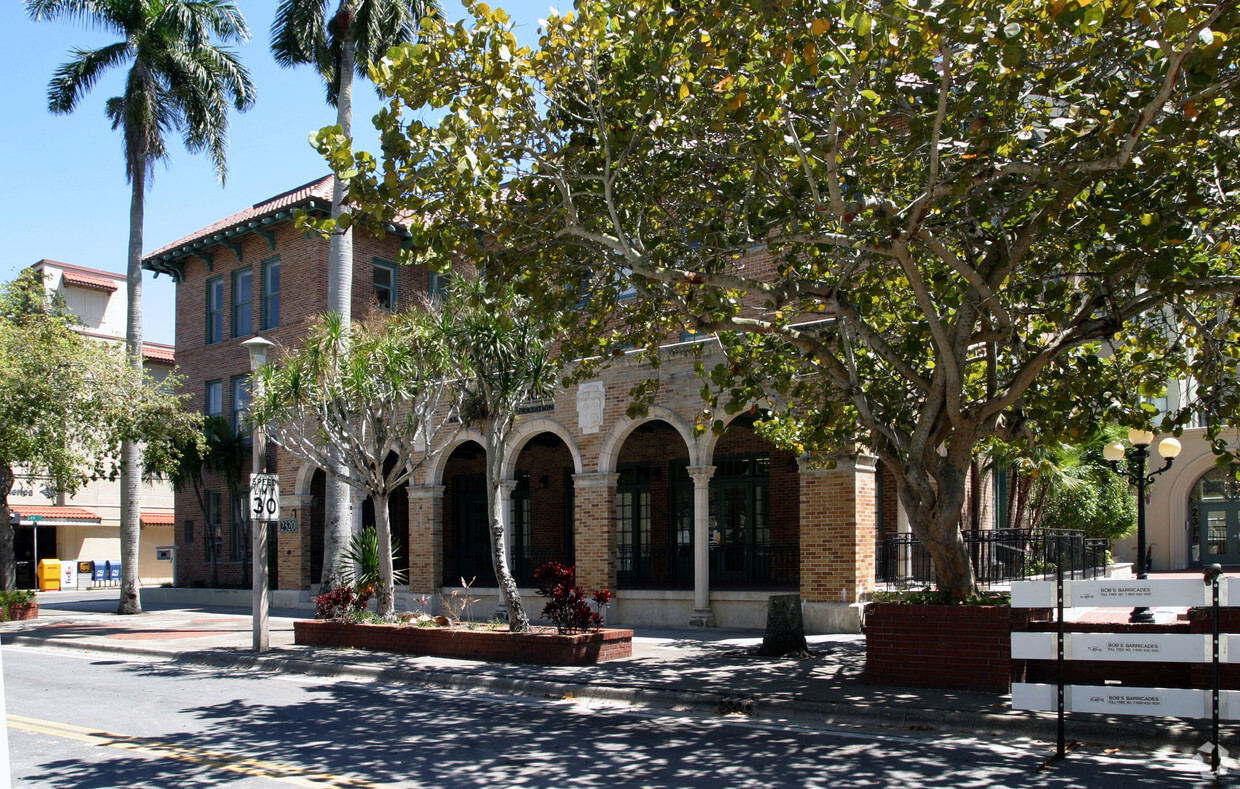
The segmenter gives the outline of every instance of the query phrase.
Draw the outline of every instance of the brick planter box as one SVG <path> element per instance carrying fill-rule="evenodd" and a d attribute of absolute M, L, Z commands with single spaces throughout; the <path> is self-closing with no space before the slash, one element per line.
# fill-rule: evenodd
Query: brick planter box
<path fill-rule="evenodd" d="M 11 604 L 7 606 L 7 621 L 33 620 L 38 618 L 38 602 L 25 603 Z"/>
<path fill-rule="evenodd" d="M 1029 621 L 1045 613 L 1034 609 L 1012 609 L 1008 606 L 962 606 L 877 603 L 866 606 L 866 680 L 868 684 L 950 689 L 1002 693 L 1010 693 L 1013 662 L 1011 658 L 1011 629 L 1026 629 Z"/>
<path fill-rule="evenodd" d="M 319 620 L 299 620 L 294 622 L 295 643 L 301 645 L 354 648 L 474 660 L 549 665 L 583 665 L 632 656 L 632 630 L 610 629 L 572 635 L 562 635 L 552 632 L 517 634 L 504 631 L 452 629 L 380 624 L 368 624 Z"/>

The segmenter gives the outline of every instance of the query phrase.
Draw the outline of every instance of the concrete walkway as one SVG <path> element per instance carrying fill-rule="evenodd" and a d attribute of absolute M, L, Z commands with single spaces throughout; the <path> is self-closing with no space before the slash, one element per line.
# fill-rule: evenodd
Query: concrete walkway
<path fill-rule="evenodd" d="M 313 615 L 307 610 L 273 610 L 270 651 L 257 656 L 253 651 L 250 612 L 239 608 L 151 606 L 140 616 L 117 616 L 115 591 L 88 594 L 41 592 L 39 619 L 0 625 L 4 645 L 51 647 L 127 654 L 224 667 L 407 683 L 421 686 L 556 698 L 569 697 L 588 703 L 622 704 L 700 714 L 746 714 L 757 720 L 812 726 L 862 726 L 904 731 L 980 734 L 1003 738 L 1027 737 L 1055 742 L 1055 715 L 1011 710 L 1007 695 L 871 686 L 864 682 L 865 643 L 862 635 L 809 636 L 812 659 L 771 659 L 751 654 L 761 642 L 760 631 L 635 628 L 632 658 L 583 667 L 548 667 L 493 663 L 293 645 L 293 621 Z M 1209 722 L 1072 714 L 1067 721 L 1068 739 L 1117 746 L 1196 748 L 1209 739 Z M 1229 751 L 1238 731 L 1228 725 L 1221 738 Z"/>

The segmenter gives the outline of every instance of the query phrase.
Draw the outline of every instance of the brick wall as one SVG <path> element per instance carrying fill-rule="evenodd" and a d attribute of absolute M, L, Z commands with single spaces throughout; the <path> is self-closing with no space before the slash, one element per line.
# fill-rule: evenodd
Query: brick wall
<path fill-rule="evenodd" d="M 1012 609 L 1007 606 L 950 606 L 895 604 L 885 603 L 866 606 L 866 680 L 868 684 L 965 690 L 999 693 L 1009 693 L 1015 662 L 1011 658 L 1011 632 L 1014 625 L 1023 629 L 1033 617 L 1043 615 L 1034 609 Z"/>

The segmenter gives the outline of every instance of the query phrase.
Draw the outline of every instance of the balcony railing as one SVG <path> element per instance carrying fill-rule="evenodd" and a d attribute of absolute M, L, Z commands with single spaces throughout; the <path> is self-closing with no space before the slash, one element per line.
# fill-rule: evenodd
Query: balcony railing
<path fill-rule="evenodd" d="M 1108 540 L 1100 538 L 1088 538 L 1079 530 L 1040 530 L 1002 529 L 962 532 L 977 585 L 987 586 L 1055 574 L 1061 566 L 1066 577 L 1090 578 L 1102 575 L 1105 571 Z M 902 534 L 882 538 L 878 541 L 876 577 L 879 583 L 902 587 L 934 583 L 936 575 L 933 561 L 924 546 L 912 535 Z"/>

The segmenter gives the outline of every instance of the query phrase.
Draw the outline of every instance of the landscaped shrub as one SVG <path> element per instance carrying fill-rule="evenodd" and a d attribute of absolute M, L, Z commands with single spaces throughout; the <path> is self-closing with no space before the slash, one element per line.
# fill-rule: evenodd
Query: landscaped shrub
<path fill-rule="evenodd" d="M 372 591 L 368 588 L 356 595 L 353 589 L 347 586 L 342 586 L 320 595 L 315 598 L 316 610 L 315 618 L 328 620 L 351 619 L 365 610 L 368 602 L 372 596 Z"/>
<path fill-rule="evenodd" d="M 590 606 L 589 600 L 593 600 L 599 610 L 606 607 L 614 595 L 608 590 L 596 590 L 588 599 L 584 590 L 575 583 L 575 566 L 566 566 L 556 562 L 549 562 L 536 569 L 534 576 L 539 585 L 539 595 L 550 598 L 541 615 L 555 624 L 560 634 L 571 634 L 599 628 L 603 625 L 603 618 L 600 612 Z"/>

